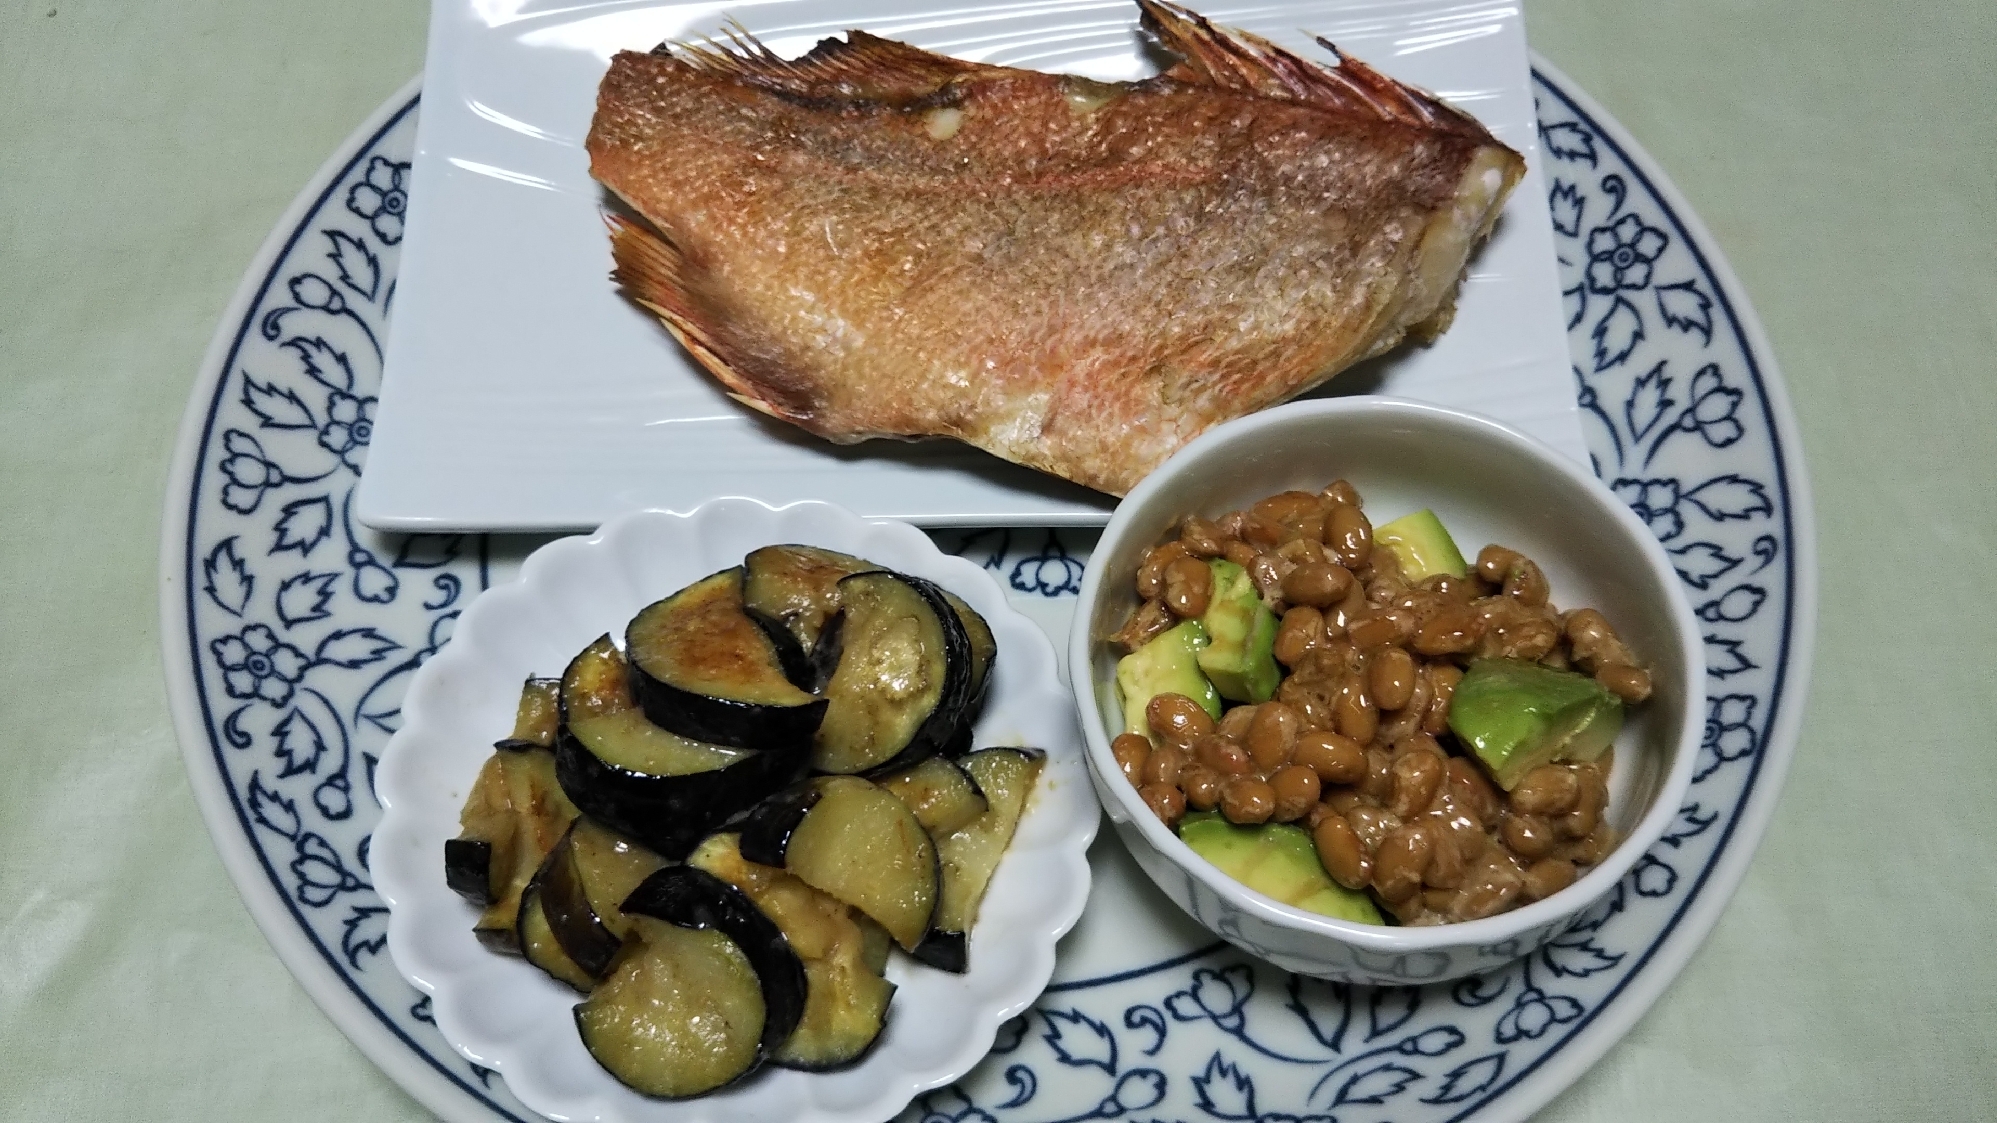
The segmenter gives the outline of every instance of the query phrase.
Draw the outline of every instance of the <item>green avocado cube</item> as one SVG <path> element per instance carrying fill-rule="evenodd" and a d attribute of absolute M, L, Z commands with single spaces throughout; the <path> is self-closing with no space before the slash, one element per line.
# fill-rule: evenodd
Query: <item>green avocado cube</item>
<path fill-rule="evenodd" d="M 1589 676 L 1517 660 L 1487 659 L 1471 663 L 1450 702 L 1448 724 L 1456 736 L 1476 754 L 1498 785 L 1509 792 L 1531 769 L 1550 762 L 1588 762 L 1600 757 L 1621 730 L 1624 714 L 1620 699 Z"/>
<path fill-rule="evenodd" d="M 1423 509 L 1376 528 L 1373 533 L 1375 545 L 1388 549 L 1396 559 L 1406 580 L 1414 584 L 1438 573 L 1461 578 L 1468 576 L 1469 567 L 1453 539 L 1431 510 Z"/>
<path fill-rule="evenodd" d="M 1193 699 L 1217 720 L 1221 713 L 1221 698 L 1200 669 L 1197 653 L 1208 645 L 1210 639 L 1200 621 L 1187 619 L 1158 635 L 1136 651 L 1119 660 L 1114 678 L 1125 716 L 1125 731 L 1151 736 L 1145 709 L 1152 697 L 1164 693 L 1178 693 Z"/>
<path fill-rule="evenodd" d="M 1279 621 L 1273 612 L 1264 604 L 1247 570 L 1235 563 L 1217 558 L 1208 561 L 1213 580 L 1208 610 L 1200 619 L 1212 641 L 1196 655 L 1201 669 L 1224 699 L 1258 704 L 1272 699 L 1282 674 L 1272 652 Z"/>
<path fill-rule="evenodd" d="M 1279 902 L 1322 915 L 1369 924 L 1384 924 L 1376 905 L 1366 893 L 1345 888 L 1328 877 L 1306 830 L 1291 824 L 1268 823 L 1255 826 L 1234 825 L 1215 812 L 1198 812 L 1185 816 L 1179 827 L 1180 838 L 1204 859 L 1240 883 Z"/>

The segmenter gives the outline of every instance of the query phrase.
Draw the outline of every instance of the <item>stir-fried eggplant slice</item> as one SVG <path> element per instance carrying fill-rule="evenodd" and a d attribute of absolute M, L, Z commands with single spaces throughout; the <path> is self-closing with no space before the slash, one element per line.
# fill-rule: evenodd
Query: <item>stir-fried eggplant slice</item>
<path fill-rule="evenodd" d="M 928 930 L 938 894 L 937 848 L 911 809 L 891 792 L 856 777 L 828 776 L 778 795 L 753 810 L 742 826 L 741 852 L 751 861 L 782 868 L 879 922 L 903 949 L 914 949 Z"/>
<path fill-rule="evenodd" d="M 680 859 L 702 836 L 769 792 L 795 780 L 803 772 L 808 747 L 802 743 L 792 749 L 755 752 L 727 768 L 680 776 L 656 776 L 610 765 L 583 748 L 578 740 L 564 739 L 556 757 L 562 784 L 589 815 L 637 839 L 669 859 Z"/>
<path fill-rule="evenodd" d="M 523 956 L 531 963 L 552 977 L 581 991 L 589 991 L 596 976 L 581 966 L 569 955 L 550 924 L 542 902 L 543 874 L 537 874 L 521 896 L 516 922 L 515 940 Z M 544 861 L 543 872 L 548 867 Z"/>
<path fill-rule="evenodd" d="M 575 822 L 549 857 L 539 883 L 540 904 L 551 929 L 571 959 L 593 978 L 602 976 L 630 928 L 620 906 L 633 890 L 666 862 L 650 849 L 584 816 Z"/>
<path fill-rule="evenodd" d="M 997 654 L 996 640 L 984 618 L 956 595 L 944 589 L 943 594 L 964 627 L 970 646 L 972 665 L 970 696 L 953 738 L 938 750 L 940 755 L 953 759 L 960 757 L 972 750 L 974 743 L 974 727 L 989 690 L 992 666 Z"/>
<path fill-rule="evenodd" d="M 628 664 L 608 632 L 594 640 L 571 660 L 558 681 L 557 698 L 558 726 L 567 727 L 638 708 Z"/>
<path fill-rule="evenodd" d="M 557 739 L 556 763 L 562 786 L 585 812 L 609 827 L 629 835 L 669 858 L 678 858 L 722 821 L 796 779 L 803 772 L 810 748 L 806 738 L 759 752 L 704 742 L 665 730 L 650 722 L 637 704 L 627 663 L 606 634 L 573 659 L 561 681 L 562 726 Z"/>
<path fill-rule="evenodd" d="M 807 812 L 820 801 L 824 793 L 822 785 L 814 783 L 803 783 L 767 797 L 750 810 L 740 823 L 740 848 L 746 859 L 759 864 L 782 867 L 791 837 Z"/>
<path fill-rule="evenodd" d="M 673 1099 L 705 1094 L 745 1077 L 794 1033 L 805 1002 L 806 976 L 780 929 L 739 889 L 699 868 L 675 866 L 655 871 L 620 906 L 630 925 L 629 935 L 604 978 L 574 1010 L 582 1040 L 595 1059 L 617 1079 L 645 1095 Z"/>
<path fill-rule="evenodd" d="M 781 929 L 790 947 L 803 963 L 807 983 L 804 1010 L 794 1033 L 770 1055 L 773 1064 L 818 1072 L 849 1063 L 865 1053 L 883 1029 L 895 985 L 882 978 L 889 940 L 881 927 L 839 900 L 816 889 L 781 868 L 750 862 L 741 855 L 738 835 L 728 833 L 711 836 L 687 858 L 689 865 L 706 871 L 737 887 Z"/>
<path fill-rule="evenodd" d="M 767 1009 L 759 977 L 745 952 L 722 930 L 687 928 L 640 916 L 605 977 L 574 1010 L 581 1041 L 601 1066 L 622 1083 L 645 1095 L 668 1099 L 695 1097 L 728 1085 L 753 1071 L 761 1061 Z"/>
<path fill-rule="evenodd" d="M 806 982 L 802 964 L 787 942 L 781 929 L 736 887 L 706 871 L 685 865 L 663 867 L 646 878 L 625 900 L 622 907 L 627 917 L 650 917 L 686 928 L 715 929 L 727 935 L 746 955 L 758 977 L 766 1009 L 761 1045 L 765 1054 L 774 1049 L 793 1033 L 805 1003 Z"/>
<path fill-rule="evenodd" d="M 967 705 L 971 718 L 981 708 L 988 691 L 992 669 L 998 654 L 996 639 L 985 619 L 962 598 L 947 590 L 940 590 L 946 601 L 956 614 L 965 631 L 971 655 L 971 674 L 970 697 Z"/>
<path fill-rule="evenodd" d="M 509 908 L 517 905 L 518 895 L 546 850 L 533 854 L 516 869 L 514 861 L 514 823 L 512 794 L 506 762 L 497 754 L 486 761 L 461 812 L 461 836 L 445 843 L 446 884 L 468 900 L 484 908 L 510 895 Z M 515 754 L 551 748 L 556 730 L 557 680 L 529 678 L 525 683 L 517 706 L 515 726 L 510 736 L 495 743 L 495 750 Z M 510 931 L 512 920 L 510 911 L 502 926 Z"/>
<path fill-rule="evenodd" d="M 1011 841 L 1044 762 L 1044 755 L 1036 750 L 989 748 L 968 755 L 961 763 L 988 800 L 989 811 L 937 842 L 942 881 L 934 929 L 913 953 L 918 960 L 961 974 L 968 965 L 968 936 L 989 883 Z"/>
<path fill-rule="evenodd" d="M 559 679 L 530 677 L 525 683 L 517 707 L 514 729 L 508 737 L 495 743 L 494 747 L 501 750 L 520 751 L 536 748 L 552 748 L 559 720 Z"/>
<path fill-rule="evenodd" d="M 534 902 L 541 919 L 567 960 L 585 977 L 593 981 L 606 971 L 621 942 L 590 907 L 580 872 L 576 868 L 570 843 L 575 830 L 574 825 L 548 857 L 534 887 Z"/>
<path fill-rule="evenodd" d="M 445 842 L 445 872 L 447 884 L 474 903 L 485 906 L 473 929 L 480 942 L 496 952 L 518 952 L 516 923 L 523 891 L 577 812 L 556 781 L 553 755 L 542 748 L 528 751 L 499 751 L 489 757 L 471 788 L 461 814 L 461 836 Z"/>
<path fill-rule="evenodd" d="M 847 774 L 877 769 L 900 769 L 948 747 L 966 717 L 971 685 L 971 657 L 965 629 L 936 586 L 919 578 L 885 572 L 870 572 L 847 577 L 838 584 L 842 608 L 828 639 L 837 643 L 837 662 L 823 690 L 829 705 L 815 736 L 812 765 L 819 772 Z"/>
<path fill-rule="evenodd" d="M 784 627 L 807 653 L 817 647 L 823 628 L 839 610 L 838 582 L 846 576 L 881 568 L 870 561 L 837 551 L 806 545 L 790 544 L 762 547 L 744 558 L 743 597 L 745 607 L 751 614 Z"/>
<path fill-rule="evenodd" d="M 856 910 L 851 914 L 863 934 L 862 961 L 873 974 L 882 976 L 885 972 L 894 941 L 881 924 L 872 918 Z"/>
<path fill-rule="evenodd" d="M 615 768 L 657 777 L 686 776 L 722 770 L 755 756 L 759 752 L 704 742 L 672 733 L 650 722 L 640 709 L 634 708 L 576 723 L 566 731 L 596 758 Z"/>
<path fill-rule="evenodd" d="M 742 569 L 738 567 L 711 575 L 641 610 L 626 629 L 626 644 L 635 692 L 647 716 L 657 725 L 693 739 L 745 748 L 764 748 L 811 737 L 823 716 L 827 703 L 798 686 L 791 675 L 809 680 L 809 662 L 786 630 L 761 625 L 746 612 L 742 598 Z"/>
<path fill-rule="evenodd" d="M 615 767 L 654 776 L 678 776 L 723 769 L 748 757 L 752 750 L 704 742 L 668 731 L 647 720 L 636 699 L 627 662 L 608 634 L 601 636 L 571 662 L 560 682 L 561 735 L 575 738 L 596 757 Z"/>
<path fill-rule="evenodd" d="M 447 886 L 471 903 L 482 908 L 493 903 L 496 898 L 493 882 L 495 847 L 491 841 L 459 837 L 445 842 L 445 876 Z"/>
<path fill-rule="evenodd" d="M 587 818 L 582 818 L 571 831 L 569 844 L 575 868 L 580 876 L 588 904 L 610 931 L 621 939 L 628 933 L 629 922 L 621 909 L 622 902 L 653 873 L 667 864 L 665 859 L 633 839 Z"/>
<path fill-rule="evenodd" d="M 942 757 L 931 757 L 907 769 L 876 779 L 876 783 L 903 800 L 934 839 L 938 839 L 966 825 L 989 810 L 988 802 L 976 784 L 960 765 Z"/>

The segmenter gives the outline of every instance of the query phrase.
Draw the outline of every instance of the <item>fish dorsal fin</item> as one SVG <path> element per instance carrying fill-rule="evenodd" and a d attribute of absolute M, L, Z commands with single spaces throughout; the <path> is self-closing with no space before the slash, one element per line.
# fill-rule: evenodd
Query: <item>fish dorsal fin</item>
<path fill-rule="evenodd" d="M 847 31 L 847 39 L 824 38 L 809 52 L 791 61 L 780 57 L 739 25 L 730 25 L 720 41 L 709 39 L 699 43 L 663 42 L 651 52 L 706 72 L 732 77 L 790 96 L 818 100 L 901 102 L 928 97 L 958 78 L 998 68 L 947 57 L 857 30 Z"/>
<path fill-rule="evenodd" d="M 1485 142 L 1493 141 L 1486 129 L 1473 118 L 1425 92 L 1399 82 L 1344 54 L 1322 37 L 1315 40 L 1339 59 L 1339 66 L 1330 69 L 1300 57 L 1248 32 L 1219 27 L 1201 16 L 1166 0 L 1136 0 L 1142 12 L 1142 25 L 1164 49 L 1181 59 L 1164 77 L 1267 97 L 1309 103 L 1338 112 L 1438 130 Z"/>

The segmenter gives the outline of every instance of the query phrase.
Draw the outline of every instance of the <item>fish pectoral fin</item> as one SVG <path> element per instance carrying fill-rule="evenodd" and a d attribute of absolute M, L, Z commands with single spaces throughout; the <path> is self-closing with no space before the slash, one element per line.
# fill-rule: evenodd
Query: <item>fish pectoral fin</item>
<path fill-rule="evenodd" d="M 1165 0 L 1136 0 L 1142 12 L 1142 26 L 1167 50 L 1182 60 L 1164 74 L 1179 81 L 1311 104 L 1342 113 L 1424 127 L 1467 137 L 1482 143 L 1497 143 L 1480 122 L 1428 93 L 1385 76 L 1356 59 L 1346 56 L 1327 40 L 1316 39 L 1340 61 L 1334 69 L 1314 63 L 1247 32 L 1220 27 L 1196 13 Z"/>
<path fill-rule="evenodd" d="M 608 214 L 605 221 L 609 229 L 614 267 L 612 277 L 633 299 L 660 318 L 692 351 L 713 353 L 713 341 L 701 323 L 687 284 L 688 261 L 670 241 L 621 216 Z"/>
<path fill-rule="evenodd" d="M 732 392 L 730 396 L 752 408 L 775 417 L 792 420 L 792 414 L 768 400 L 753 381 L 743 376 L 724 355 L 720 343 L 708 326 L 708 319 L 689 290 L 689 265 L 684 255 L 670 241 L 621 216 L 607 216 L 615 267 L 612 276 L 636 302 L 657 316 L 679 343 Z"/>

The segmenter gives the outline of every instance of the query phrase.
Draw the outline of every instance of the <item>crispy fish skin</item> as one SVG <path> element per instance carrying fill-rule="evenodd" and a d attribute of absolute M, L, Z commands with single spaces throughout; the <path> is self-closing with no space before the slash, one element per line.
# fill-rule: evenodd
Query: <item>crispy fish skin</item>
<path fill-rule="evenodd" d="M 841 444 L 880 436 L 957 438 L 1006 458 L 1119 496 L 1205 428 L 1292 397 L 1358 361 L 1445 328 L 1469 254 L 1491 227 L 1525 164 L 1472 119 L 1349 58 L 1327 69 L 1168 5 L 1139 0 L 1147 28 L 1182 61 L 1156 79 L 1116 84 L 952 60 L 855 31 L 788 62 L 740 33 L 730 45 L 618 54 L 603 82 L 588 142 L 592 174 L 657 228 L 611 219 L 616 276 L 742 403 Z"/>

